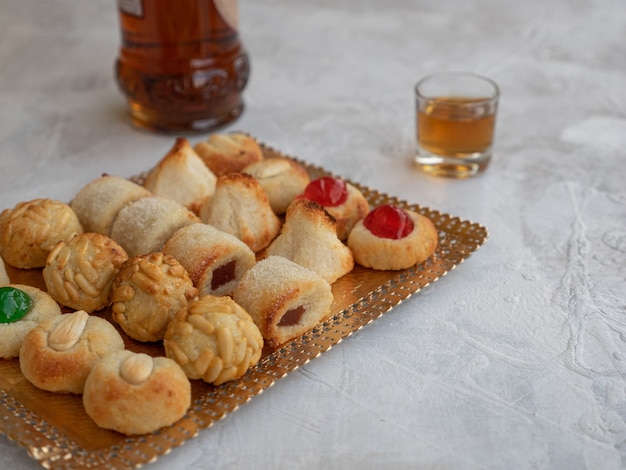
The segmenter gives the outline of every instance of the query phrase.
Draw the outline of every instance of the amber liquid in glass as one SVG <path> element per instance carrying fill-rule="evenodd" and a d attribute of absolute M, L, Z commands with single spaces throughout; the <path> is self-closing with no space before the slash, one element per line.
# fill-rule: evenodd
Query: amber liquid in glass
<path fill-rule="evenodd" d="M 130 115 L 136 126 L 158 131 L 173 132 L 205 131 L 219 127 L 237 118 L 243 110 L 242 92 L 247 83 L 249 75 L 249 63 L 247 55 L 239 40 L 237 28 L 236 0 L 120 0 L 121 49 L 116 65 L 116 77 L 120 88 L 127 97 Z"/>
<path fill-rule="evenodd" d="M 417 129 L 418 140 L 421 147 L 434 154 L 460 158 L 470 157 L 474 154 L 487 151 L 493 143 L 495 114 L 484 102 L 489 98 L 439 97 L 428 100 L 423 109 L 418 110 Z"/>

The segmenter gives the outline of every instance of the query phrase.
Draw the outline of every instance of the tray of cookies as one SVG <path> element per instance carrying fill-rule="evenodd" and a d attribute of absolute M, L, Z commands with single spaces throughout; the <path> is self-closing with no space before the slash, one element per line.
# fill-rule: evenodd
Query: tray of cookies
<path fill-rule="evenodd" d="M 86 184 L 69 203 L 45 199 L 28 200 L 0 213 L 0 429 L 46 468 L 135 468 L 153 460 L 207 429 L 286 375 L 310 361 L 449 272 L 475 252 L 489 237 L 484 226 L 384 194 L 264 145 L 245 133 L 215 134 L 192 147 L 185 138 L 178 138 L 169 152 L 150 171 L 130 178 L 104 175 Z"/>

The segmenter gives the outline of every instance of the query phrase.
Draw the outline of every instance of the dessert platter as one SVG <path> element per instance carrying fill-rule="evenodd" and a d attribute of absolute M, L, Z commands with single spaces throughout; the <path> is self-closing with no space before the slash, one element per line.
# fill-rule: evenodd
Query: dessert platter
<path fill-rule="evenodd" d="M 167 240 L 147 235 L 137 242 L 121 219 L 138 220 L 134 201 L 108 218 L 104 209 L 89 224 L 89 219 L 80 219 L 85 231 L 107 233 L 123 247 L 124 259 L 110 258 L 118 273 L 111 285 L 112 293 L 103 300 L 91 295 L 89 301 L 63 289 L 63 267 L 71 257 L 71 241 L 49 250 L 44 269 L 17 267 L 19 261 L 4 263 L 11 285 L 29 286 L 51 294 L 64 311 L 37 329 L 48 336 L 47 343 L 54 346 L 53 333 L 62 329 L 55 324 L 65 323 L 65 330 L 104 327 L 88 323 L 107 319 L 106 335 L 118 337 L 104 342 L 115 345 L 79 384 L 51 384 L 38 379 L 29 345 L 37 342 L 34 332 L 29 332 L 19 355 L 0 359 L 0 432 L 26 449 L 30 456 L 46 468 L 135 468 L 158 458 L 208 428 L 294 370 L 312 360 L 458 266 L 485 242 L 489 234 L 484 226 L 405 201 L 345 179 L 345 187 L 362 195 L 360 221 L 370 209 L 383 207 L 404 214 L 411 225 L 435 234 L 428 252 L 420 252 L 408 267 L 374 255 L 385 247 L 361 250 L 362 241 L 351 239 L 357 231 L 370 233 L 353 220 L 339 239 L 341 216 L 303 198 L 290 196 L 288 202 L 270 198 L 274 213 L 261 222 L 262 229 L 243 229 L 236 235 L 247 247 L 228 248 L 237 243 L 213 233 L 213 224 L 226 232 L 235 232 L 232 219 L 214 216 L 225 207 L 234 208 L 229 194 L 239 187 L 253 195 L 258 185 L 229 166 L 224 170 L 208 165 L 213 183 L 210 208 L 199 195 L 179 202 L 189 209 Z M 112 367 L 138 383 L 151 357 L 155 361 L 148 366 L 153 376 L 167 369 L 167 380 L 180 382 L 176 389 L 185 408 L 174 411 L 170 421 L 144 428 L 133 423 L 115 423 L 99 409 L 101 381 Z M 177 275 L 173 283 L 186 285 L 178 299 L 193 314 L 179 313 L 165 323 L 139 327 L 134 316 L 141 316 L 141 305 L 161 308 L 154 299 L 142 298 L 135 305 L 127 293 L 138 287 L 132 284 L 132 274 L 141 269 L 141 262 Z M 332 253 L 321 272 L 316 265 L 308 266 L 292 239 L 310 235 L 294 235 L 294 227 L 307 226 L 330 226 Z M 307 163 L 260 143 L 261 160 L 279 160 L 295 165 L 294 178 L 303 178 L 292 194 L 299 193 L 308 182 L 337 177 L 327 170 Z M 296 309 L 293 302 L 283 307 L 256 294 L 259 290 L 278 290 L 280 285 L 270 284 L 274 272 L 286 272 L 305 287 Z M 194 264 L 205 255 L 202 248 L 193 247 L 194 256 L 188 256 L 188 240 L 219 239 L 223 267 L 212 270 L 213 281 L 207 278 L 208 254 L 201 268 Z M 166 195 L 172 180 L 165 169 L 159 175 L 154 169 L 128 179 L 150 193 Z M 205 333 L 193 341 L 208 341 L 214 348 L 208 359 L 194 358 L 184 334 L 191 329 L 190 322 Z M 106 248 L 113 241 L 93 233 L 73 243 Z M 238 326 L 223 336 L 225 327 L 212 311 L 228 311 Z M 256 167 L 258 161 L 245 161 L 250 173 L 260 179 L 276 170 Z M 204 159 L 224 146 L 208 142 L 195 150 Z M 274 320 L 268 312 L 254 309 L 265 302 L 278 309 L 282 319 Z M 296 325 L 322 304 L 321 311 L 304 330 Z M 178 139 L 171 154 L 190 153 L 187 141 Z M 236 367 L 226 367 L 225 349 L 228 357 L 239 356 Z M 213 370 L 211 359 L 221 354 L 220 368 Z M 321 259 L 330 248 L 323 248 L 315 259 Z M 148 202 L 147 194 L 138 194 L 136 199 Z M 73 205 L 79 215 L 85 212 L 77 203 Z M 204 168 L 195 168 L 193 175 L 204 174 Z M 313 246 L 319 241 L 306 239 L 306 246 Z M 245 264 L 245 274 L 235 271 Z M 140 255 L 150 252 L 150 258 L 141 259 Z M 244 138 L 236 144 L 250 145 Z M 57 349 L 72 347 L 62 344 Z"/>

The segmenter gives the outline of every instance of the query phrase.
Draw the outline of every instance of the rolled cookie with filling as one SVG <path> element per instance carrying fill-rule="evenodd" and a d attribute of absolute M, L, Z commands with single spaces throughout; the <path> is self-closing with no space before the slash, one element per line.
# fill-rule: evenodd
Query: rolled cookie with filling
<path fill-rule="evenodd" d="M 193 149 L 186 138 L 177 138 L 173 147 L 149 173 L 143 186 L 156 195 L 173 200 L 195 213 L 197 213 L 205 201 L 213 195 L 217 178 Z"/>
<path fill-rule="evenodd" d="M 271 208 L 268 198 L 258 181 L 250 175 L 242 173 L 231 173 L 218 178 L 214 195 L 202 208 L 200 214 L 201 219 L 206 223 L 235 236 L 244 242 L 253 252 L 257 252 L 267 247 L 280 231 L 281 227 L 281 221 Z"/>
<path fill-rule="evenodd" d="M 42 273 L 48 292 L 56 301 L 65 306 L 78 310 L 83 310 L 90 313 L 108 306 L 112 283 L 121 266 L 128 258 L 124 249 L 108 236 L 96 233 L 87 232 L 78 235 L 68 242 L 59 242 L 49 255 Z"/>
<path fill-rule="evenodd" d="M 315 272 L 332 284 L 340 277 L 351 271 L 354 265 L 354 261 L 350 249 L 343 244 L 337 236 L 335 220 L 324 208 L 315 202 L 305 199 L 298 199 L 291 204 L 286 213 L 286 219 L 280 234 L 268 248 L 266 254 L 268 256 L 275 255 L 284 257 Z"/>
<path fill-rule="evenodd" d="M 40 323 L 61 315 L 61 309 L 51 296 L 39 289 L 31 286 L 16 284 L 0 287 L 0 311 L 4 321 L 0 323 L 0 358 L 7 359 L 19 356 L 20 349 L 24 339 L 28 333 Z M 14 291 L 2 289 L 12 289 L 21 291 L 27 298 L 26 313 L 22 315 L 14 316 L 16 312 L 14 311 L 15 303 L 13 299 L 8 302 L 1 301 L 5 295 L 13 297 Z M 8 322 L 7 317 L 12 317 Z"/>
<path fill-rule="evenodd" d="M 378 270 L 396 270 L 405 269 L 423 262 L 434 253 L 438 245 L 438 232 L 430 219 L 413 211 L 392 205 L 385 205 L 375 209 L 364 219 L 358 222 L 350 233 L 347 243 L 353 254 L 356 262 L 362 266 Z"/>
<path fill-rule="evenodd" d="M 217 133 L 209 136 L 206 140 L 198 142 L 195 146 L 194 149 L 204 162 L 209 169 L 218 177 L 229 173 L 240 172 L 246 165 L 263 159 L 263 153 L 256 140 L 249 136 L 241 133 L 231 133 L 225 134 Z"/>
<path fill-rule="evenodd" d="M 180 312 L 186 310 L 189 302 L 197 296 L 197 291 L 184 268 L 174 257 L 157 252 L 130 259 L 123 265 L 114 281 L 111 296 L 113 318 L 129 336 L 139 341 L 149 342 L 162 340 L 169 322 Z"/>
<path fill-rule="evenodd" d="M 146 354 L 124 350 L 108 354 L 94 365 L 86 381 L 83 396 L 83 405 L 88 416 L 100 427 L 113 430 L 128 435 L 136 435 L 154 432 L 161 428 L 172 424 L 183 417 L 191 404 L 191 385 L 184 372 L 176 362 L 166 357 L 157 357 L 153 358 Z"/>
<path fill-rule="evenodd" d="M 193 224 L 177 231 L 167 242 L 163 248 L 163 252 L 176 258 L 188 273 L 194 285 L 198 288 L 200 296 L 209 295 L 230 295 L 237 285 L 243 274 L 255 264 L 256 260 L 254 252 L 244 243 L 236 237 L 206 224 Z"/>
<path fill-rule="evenodd" d="M 182 227 L 200 222 L 199 218 L 193 213 L 175 201 L 157 196 L 142 198 L 130 203 L 120 210 L 112 228 L 111 237 L 122 246 L 130 257 L 136 256 L 159 251 L 172 234 Z"/>
<path fill-rule="evenodd" d="M 246 273 L 233 294 L 233 299 L 247 311 L 259 328 L 265 340 L 270 346 L 275 347 L 301 335 L 316 326 L 329 315 L 333 297 L 330 284 L 323 278 L 314 272 L 282 257 L 271 256 L 260 261 Z"/>
<path fill-rule="evenodd" d="M 284 214 L 295 197 L 303 192 L 310 181 L 310 177 L 304 167 L 297 162 L 287 158 L 278 157 L 268 158 L 248 165 L 241 171 L 253 176 L 258 181 L 268 197 L 271 208 L 278 215 Z"/>
<path fill-rule="evenodd" d="M 187 310 L 170 323 L 165 336 L 164 345 L 166 355 L 176 361 L 183 369 L 190 379 L 201 379 L 208 383 L 218 385 L 242 377 L 249 368 L 257 364 L 261 356 L 263 345 L 263 338 L 258 328 L 248 313 L 229 297 L 218 297 L 208 295 L 193 301 Z"/>
<path fill-rule="evenodd" d="M 77 234 L 82 233 L 83 229 L 76 214 L 69 205 L 59 201 L 48 199 L 37 199 L 19 203 L 12 209 L 5 209 L 0 215 L 0 254 L 6 263 L 18 268 L 27 269 L 43 267 L 50 252 L 59 241 L 69 240 Z"/>
<path fill-rule="evenodd" d="M 20 368 L 26 379 L 38 388 L 52 392 L 83 393 L 86 379 L 95 363 L 107 354 L 125 349 L 125 345 L 121 335 L 111 323 L 101 317 L 91 316 L 82 310 L 77 312 L 60 315 L 49 321 L 42 323 L 27 334 L 20 350 Z"/>
<path fill-rule="evenodd" d="M 69 204 L 77 215 L 85 231 L 98 233 L 110 236 L 113 224 L 120 210 L 129 203 L 151 195 L 150 191 L 139 185 L 127 179 L 118 176 L 104 175 L 86 184 L 78 193 Z"/>

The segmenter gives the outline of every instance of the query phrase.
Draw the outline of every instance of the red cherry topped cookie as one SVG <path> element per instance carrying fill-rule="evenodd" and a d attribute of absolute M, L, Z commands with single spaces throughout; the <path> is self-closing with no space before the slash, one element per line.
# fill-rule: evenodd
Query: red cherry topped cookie
<path fill-rule="evenodd" d="M 364 217 L 369 211 L 369 203 L 361 191 L 354 186 L 339 178 L 328 176 L 324 176 L 313 180 L 308 184 L 303 194 L 302 194 L 295 199 L 305 199 L 313 201 L 322 206 L 329 214 L 333 216 L 336 222 L 336 228 L 337 234 L 340 240 L 346 240 L 350 232 L 356 223 Z"/>
<path fill-rule="evenodd" d="M 378 207 L 368 213 L 363 222 L 366 228 L 375 235 L 382 238 L 395 239 L 395 240 L 403 238 L 409 235 L 414 230 L 414 224 L 412 220 L 406 212 L 398 206 L 391 204 L 387 204 Z"/>
<path fill-rule="evenodd" d="M 406 269 L 423 262 L 435 253 L 438 243 L 438 230 L 429 218 L 414 211 L 391 204 L 386 204 L 373 209 L 366 217 L 355 225 L 348 238 L 347 243 L 353 254 L 355 262 L 364 267 L 380 270 L 397 270 Z"/>
<path fill-rule="evenodd" d="M 300 197 L 317 202 L 319 204 L 325 207 L 334 207 L 343 204 L 346 200 L 348 196 L 348 190 L 345 182 L 341 179 L 328 176 L 324 176 L 311 181 L 307 186 L 304 192 Z"/>

